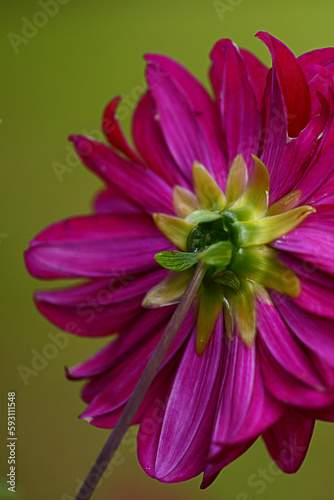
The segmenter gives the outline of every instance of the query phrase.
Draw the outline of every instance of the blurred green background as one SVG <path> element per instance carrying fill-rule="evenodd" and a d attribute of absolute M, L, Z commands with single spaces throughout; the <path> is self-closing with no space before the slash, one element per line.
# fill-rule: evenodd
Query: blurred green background
<path fill-rule="evenodd" d="M 2 264 L 1 279 L 1 328 L 2 334 L 1 365 L 0 426 L 2 441 L 0 448 L 2 478 L 9 471 L 6 462 L 6 395 L 8 391 L 17 391 L 17 495 L 7 495 L 22 500 L 73 499 L 78 483 L 82 481 L 110 431 L 93 428 L 75 417 L 85 408 L 79 397 L 80 384 L 70 383 L 64 378 L 64 365 L 73 365 L 95 352 L 105 341 L 69 337 L 68 345 L 47 361 L 45 366 L 23 381 L 18 367 L 32 369 L 32 359 L 36 352 L 41 353 L 50 340 L 48 335 L 58 331 L 36 312 L 32 300 L 33 289 L 45 286 L 30 278 L 24 268 L 22 254 L 32 236 L 51 222 L 90 210 L 90 200 L 101 184 L 74 159 L 66 137 L 71 133 L 97 134 L 104 105 L 115 95 L 122 94 L 129 97 L 128 112 L 121 122 L 127 132 L 135 99 L 144 89 L 144 73 L 143 52 L 156 52 L 169 55 L 180 61 L 207 84 L 208 54 L 216 39 L 229 36 L 238 44 L 251 50 L 269 64 L 269 58 L 265 49 L 253 35 L 259 30 L 266 30 L 284 41 L 297 55 L 315 48 L 334 45 L 333 19 L 334 7 L 330 0 L 318 2 L 301 0 L 290 1 L 226 0 L 219 2 L 193 0 L 91 1 L 68 0 L 50 1 L 48 14 L 40 15 L 42 0 L 1 1 L 1 86 L 0 103 L 1 199 L 0 251 Z M 199 491 L 199 477 L 184 484 L 166 485 L 148 478 L 137 463 L 133 434 L 121 448 L 121 457 L 108 479 L 104 480 L 94 496 L 96 500 L 155 499 L 272 500 L 297 498 L 329 500 L 333 498 L 334 425 L 318 423 L 308 456 L 300 472 L 292 476 L 278 473 L 260 440 L 245 456 L 228 467 L 207 491 Z M 55 161 L 67 167 L 61 178 L 54 172 Z M 0 498 L 7 498 L 5 484 L 1 482 Z M 38 24 L 39 28 L 28 27 L 29 21 Z"/>

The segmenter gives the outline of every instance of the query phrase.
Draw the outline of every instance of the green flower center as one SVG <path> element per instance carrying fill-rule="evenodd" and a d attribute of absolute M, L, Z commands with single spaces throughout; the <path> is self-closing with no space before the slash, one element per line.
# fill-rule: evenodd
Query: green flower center
<path fill-rule="evenodd" d="M 197 353 L 202 355 L 219 315 L 223 310 L 226 335 L 232 340 L 235 331 L 249 347 L 253 343 L 256 332 L 256 298 L 260 296 L 262 300 L 270 301 L 266 287 L 294 297 L 300 294 L 300 283 L 298 277 L 279 259 L 279 253 L 268 244 L 295 228 L 305 217 L 315 210 L 309 206 L 297 206 L 301 193 L 296 190 L 269 207 L 269 175 L 265 165 L 253 155 L 254 164 L 249 176 L 245 159 L 239 154 L 232 165 L 228 176 L 225 195 L 204 166 L 196 162 L 193 169 L 195 194 L 179 186 L 174 189 L 174 208 L 179 217 L 173 217 L 162 214 L 153 214 L 157 227 L 179 250 L 158 253 L 155 258 L 161 266 L 172 271 L 165 280 L 149 291 L 143 302 L 143 307 L 157 307 L 177 303 L 181 298 L 199 260 L 204 261 L 206 272 L 201 286 L 196 339 Z"/>

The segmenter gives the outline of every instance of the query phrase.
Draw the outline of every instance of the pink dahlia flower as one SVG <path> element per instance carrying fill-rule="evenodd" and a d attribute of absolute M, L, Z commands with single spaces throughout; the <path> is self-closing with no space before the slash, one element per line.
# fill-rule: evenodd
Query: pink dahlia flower
<path fill-rule="evenodd" d="M 78 278 L 87 280 L 74 288 L 36 293 L 36 304 L 41 313 L 59 327 L 76 335 L 95 337 L 118 335 L 100 352 L 67 372 L 68 379 L 87 379 L 81 396 L 88 406 L 81 417 L 100 427 L 113 429 L 197 269 L 202 266 L 201 282 L 196 296 L 132 423 L 139 424 L 138 447 L 139 461 L 147 474 L 165 482 L 183 481 L 204 472 L 202 486 L 207 487 L 227 464 L 242 455 L 261 435 L 273 459 L 284 472 L 294 473 L 303 462 L 313 431 L 315 419 L 334 421 L 334 191 L 333 96 L 334 48 L 311 51 L 296 59 L 287 47 L 263 31 L 257 35 L 268 46 L 274 65 L 269 70 L 250 52 L 238 49 L 230 40 L 220 40 L 212 49 L 210 75 L 214 97 L 180 64 L 162 55 L 146 55 L 148 88 L 134 112 L 132 126 L 135 150 L 127 141 L 116 118 L 118 97 L 106 107 L 103 128 L 111 146 L 80 136 L 70 137 L 82 162 L 105 182 L 106 188 L 95 198 L 93 214 L 58 222 L 35 236 L 26 255 L 26 266 L 33 276 L 44 279 Z"/>

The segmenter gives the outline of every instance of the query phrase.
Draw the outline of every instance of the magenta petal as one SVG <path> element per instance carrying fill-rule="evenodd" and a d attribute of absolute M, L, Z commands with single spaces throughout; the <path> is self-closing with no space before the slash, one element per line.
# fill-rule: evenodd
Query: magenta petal
<path fill-rule="evenodd" d="M 211 454 L 216 455 L 212 461 L 208 461 L 205 467 L 204 472 L 203 479 L 201 485 L 201 489 L 204 489 L 211 485 L 221 471 L 225 467 L 238 458 L 248 450 L 256 440 L 256 437 L 254 439 L 234 445 L 229 446 L 211 445 Z"/>
<path fill-rule="evenodd" d="M 94 209 L 96 213 L 101 214 L 134 214 L 143 213 L 142 209 L 128 198 L 117 188 L 114 186 L 110 185 L 105 189 L 104 189 L 98 193 L 94 200 Z"/>
<path fill-rule="evenodd" d="M 136 162 L 141 163 L 141 160 L 131 147 L 126 139 L 116 116 L 116 112 L 118 105 L 121 100 L 120 95 L 111 101 L 106 107 L 104 112 L 102 128 L 110 144 L 130 158 Z"/>
<path fill-rule="evenodd" d="M 299 296 L 292 299 L 297 305 L 310 312 L 319 316 L 323 316 L 334 319 L 334 310 L 333 306 L 334 302 L 334 286 L 333 279 L 328 275 L 320 271 L 315 269 L 315 267 L 292 257 L 286 254 L 282 255 L 282 259 L 296 274 L 300 280 L 301 284 L 301 291 Z"/>
<path fill-rule="evenodd" d="M 198 356 L 196 352 L 196 334 L 192 333 L 172 385 L 164 417 L 156 455 L 154 476 L 165 482 L 173 482 L 188 479 L 197 475 L 203 470 L 209 448 L 212 423 L 216 408 L 223 352 L 223 341 L 222 318 L 220 318 L 210 340 L 209 344 L 202 355 Z"/>
<path fill-rule="evenodd" d="M 318 49 L 305 53 L 298 57 L 298 63 L 305 73 L 309 67 L 315 64 L 327 67 L 330 64 L 334 63 L 334 48 L 324 48 L 322 49 Z"/>
<path fill-rule="evenodd" d="M 262 101 L 266 85 L 269 70 L 259 59 L 250 52 L 244 49 L 240 49 L 241 55 L 247 68 L 248 76 L 251 84 L 256 96 L 259 107 Z"/>
<path fill-rule="evenodd" d="M 269 34 L 264 32 L 258 32 L 256 36 L 262 40 L 267 46 L 271 54 L 284 100 L 286 112 L 288 119 L 288 133 L 290 137 L 297 137 L 301 131 L 305 128 L 309 121 L 311 116 L 311 103 L 309 90 L 305 75 L 299 65 L 297 60 L 291 51 L 281 42 Z"/>
<path fill-rule="evenodd" d="M 313 432 L 314 426 L 314 419 L 306 417 L 292 407 L 287 407 L 284 414 L 281 419 L 263 434 L 263 437 L 269 452 L 276 463 L 285 473 L 294 473 L 299 469 L 306 455 Z"/>
<path fill-rule="evenodd" d="M 310 357 L 304 347 L 293 335 L 283 321 L 275 306 L 266 304 L 258 301 L 258 331 L 260 340 L 271 355 L 284 371 L 290 374 L 296 379 L 303 383 L 308 385 L 316 390 L 322 385 L 322 381 Z"/>
<path fill-rule="evenodd" d="M 80 277 L 103 277 L 117 275 L 121 273 L 138 273 L 158 267 L 153 257 L 158 252 L 172 248 L 171 244 L 161 234 L 155 226 L 151 218 L 145 215 L 132 216 L 131 220 L 126 216 L 116 216 L 92 215 L 94 216 L 80 217 L 70 219 L 54 224 L 37 235 L 31 243 L 31 247 L 25 254 L 27 268 L 30 273 L 39 278 L 46 279 Z"/>
<path fill-rule="evenodd" d="M 163 413 L 166 406 L 165 395 L 173 380 L 175 369 L 180 359 L 182 352 L 174 356 L 167 365 L 162 368 L 156 376 L 141 405 L 131 425 L 141 424 L 142 431 L 138 437 L 143 442 L 149 440 L 156 427 L 161 421 L 163 417 Z M 91 424 L 97 427 L 106 428 L 113 428 L 117 422 L 125 408 L 125 404 L 112 411 L 89 419 Z M 133 449 L 136 450 L 136 438 L 129 438 L 133 444 Z M 152 417 L 147 417 L 147 413 L 153 406 Z M 125 446 L 129 443 L 125 437 L 122 442 Z M 133 428 L 133 434 L 137 433 Z"/>
<path fill-rule="evenodd" d="M 132 276 L 121 276 L 108 280 L 99 280 L 95 282 L 64 290 L 44 291 L 36 293 L 36 304 L 41 313 L 57 326 L 69 332 L 84 336 L 95 336 L 108 335 L 115 333 L 124 328 L 141 312 L 141 304 L 146 292 L 153 286 L 159 282 L 166 273 L 162 271 L 157 271 L 138 277 Z"/>
<path fill-rule="evenodd" d="M 287 118 L 285 113 L 283 99 L 279 85 L 275 68 L 270 72 L 270 78 L 268 81 L 267 93 L 263 101 L 264 125 L 264 134 L 262 148 L 261 159 L 267 167 L 270 174 L 270 184 L 271 188 L 270 195 L 271 203 L 285 194 L 280 187 L 280 180 L 282 176 L 281 164 L 287 141 Z"/>
<path fill-rule="evenodd" d="M 324 408 L 314 409 L 304 409 L 304 408 L 300 410 L 302 413 L 311 418 L 330 422 L 334 422 L 334 401 L 333 404 Z"/>
<path fill-rule="evenodd" d="M 306 261 L 305 265 L 319 269 L 331 275 L 334 275 L 334 216 L 332 206 L 322 205 L 317 208 L 317 212 L 311 214 L 294 230 L 271 243 L 275 248 L 288 252 L 302 260 Z"/>
<path fill-rule="evenodd" d="M 70 138 L 73 142 L 77 152 L 84 164 L 91 170 L 101 177 L 105 182 L 110 183 L 118 187 L 128 198 L 144 208 L 151 213 L 158 211 L 173 214 L 172 201 L 172 191 L 169 185 L 149 168 L 126 160 L 122 158 L 109 147 L 101 143 L 82 136 L 71 136 Z"/>
<path fill-rule="evenodd" d="M 334 321 L 330 319 L 320 317 L 310 313 L 299 307 L 288 298 L 276 292 L 271 292 L 271 295 L 284 320 L 297 338 L 309 349 L 314 352 L 322 359 L 324 364 L 334 367 Z"/>
<path fill-rule="evenodd" d="M 323 203 L 334 203 L 333 195 L 334 189 L 334 146 L 332 145 L 322 154 L 316 163 L 312 167 L 308 173 L 296 187 L 303 193 L 300 202 L 301 204 L 318 202 L 323 199 Z"/>
<path fill-rule="evenodd" d="M 174 82 L 173 78 L 166 73 L 155 63 L 149 63 L 147 67 L 147 78 L 158 112 L 157 116 L 166 142 L 170 151 L 176 162 L 183 171 L 190 175 L 195 161 L 199 161 L 212 173 L 214 173 L 214 159 L 211 155 L 206 138 L 201 128 L 201 125 L 195 109 L 192 108 L 187 98 Z M 200 108 L 199 112 L 203 112 Z"/>
<path fill-rule="evenodd" d="M 328 104 L 324 97 L 318 93 L 318 101 L 320 104 L 320 110 L 310 121 L 304 130 L 302 130 L 298 137 L 290 141 L 285 148 L 280 167 L 280 172 L 279 177 L 275 180 L 280 186 L 274 185 L 271 200 L 275 200 L 279 191 L 279 196 L 288 193 L 297 186 L 299 181 L 302 181 L 303 177 L 307 178 L 309 170 L 308 168 L 313 159 L 317 160 L 316 156 L 319 152 L 326 138 L 327 130 L 330 125 L 330 112 Z"/>
<path fill-rule="evenodd" d="M 249 79 L 245 63 L 239 51 L 233 43 L 229 40 L 221 40 L 216 43 L 211 52 L 212 65 L 210 71 L 210 76 L 217 101 L 220 107 L 222 128 L 226 136 L 228 155 L 228 161 L 230 165 L 238 153 L 243 153 L 247 158 L 250 153 L 256 154 L 258 153 L 260 126 L 260 118 L 255 95 Z"/>
<path fill-rule="evenodd" d="M 144 57 L 150 65 L 154 65 L 157 69 L 162 79 L 167 75 L 175 86 L 176 94 L 185 98 L 190 108 L 194 113 L 201 132 L 207 145 L 211 161 L 210 165 L 203 164 L 209 169 L 212 168 L 218 179 L 225 185 L 226 169 L 226 162 L 221 143 L 219 124 L 219 117 L 215 105 L 206 89 L 189 71 L 176 61 L 164 56 L 153 54 L 148 54 Z M 153 92 L 155 100 L 158 96 Z M 158 108 L 160 103 L 157 102 Z"/>
<path fill-rule="evenodd" d="M 139 152 L 147 164 L 153 170 L 163 179 L 172 186 L 179 185 L 189 187 L 193 184 L 190 169 L 184 170 L 180 169 L 170 153 L 161 130 L 159 120 L 157 120 L 158 112 L 150 91 L 147 91 L 142 97 L 139 102 L 134 113 L 132 126 L 134 141 Z"/>
<path fill-rule="evenodd" d="M 280 406 L 265 390 L 260 368 L 256 358 L 256 347 L 249 348 L 244 345 L 236 334 L 234 340 L 226 344 L 226 353 L 224 357 L 223 376 L 212 438 L 213 442 L 223 445 L 229 445 L 255 438 L 267 427 L 280 417 L 281 411 Z"/>
<path fill-rule="evenodd" d="M 155 310 L 143 315 L 133 328 L 142 328 L 143 323 L 146 323 L 146 331 L 150 333 L 136 340 L 125 354 L 124 350 L 115 358 L 110 370 L 100 376 L 95 377 L 88 383 L 84 389 L 83 394 L 84 399 L 90 402 L 90 406 L 84 411 L 82 418 L 90 417 L 95 417 L 112 412 L 126 403 L 131 395 L 156 347 L 168 323 L 168 312 L 170 316 L 172 314 L 170 308 L 166 308 L 167 312 Z M 193 326 L 193 317 L 190 313 L 179 331 L 171 348 L 164 360 L 159 370 L 161 371 L 183 346 L 189 335 Z M 125 331 L 120 336 L 126 335 Z M 151 323 L 148 324 L 149 318 Z"/>

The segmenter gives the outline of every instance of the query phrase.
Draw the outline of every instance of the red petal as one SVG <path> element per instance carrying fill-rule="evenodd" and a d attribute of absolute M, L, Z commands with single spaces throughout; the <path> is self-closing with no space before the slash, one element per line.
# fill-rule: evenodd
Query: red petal
<path fill-rule="evenodd" d="M 141 163 L 141 160 L 129 144 L 125 137 L 120 125 L 116 116 L 116 110 L 118 105 L 121 100 L 120 96 L 113 99 L 106 107 L 104 113 L 102 127 L 105 134 L 110 144 L 130 158 L 134 161 Z"/>
<path fill-rule="evenodd" d="M 256 36 L 262 40 L 267 46 L 271 54 L 273 60 L 273 64 L 276 70 L 284 101 L 288 120 L 288 133 L 290 137 L 297 137 L 309 122 L 311 115 L 311 103 L 309 90 L 306 78 L 293 53 L 281 42 L 267 33 L 260 31 Z"/>

